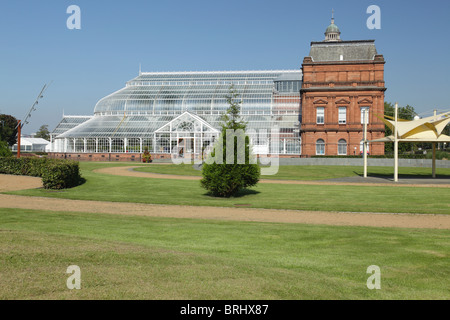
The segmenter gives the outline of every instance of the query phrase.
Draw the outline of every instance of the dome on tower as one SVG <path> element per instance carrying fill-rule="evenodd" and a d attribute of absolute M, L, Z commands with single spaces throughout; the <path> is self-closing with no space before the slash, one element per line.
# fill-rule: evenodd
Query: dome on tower
<path fill-rule="evenodd" d="M 331 18 L 331 23 L 327 28 L 325 32 L 325 41 L 329 42 L 336 41 L 341 41 L 340 36 L 341 33 L 337 25 L 335 25 L 334 20 L 334 11 L 333 9 L 332 20 Z"/>
<path fill-rule="evenodd" d="M 329 25 L 326 30 L 325 34 L 328 33 L 332 32 L 339 33 L 340 33 L 340 31 L 338 27 L 338 26 L 333 23 Z"/>

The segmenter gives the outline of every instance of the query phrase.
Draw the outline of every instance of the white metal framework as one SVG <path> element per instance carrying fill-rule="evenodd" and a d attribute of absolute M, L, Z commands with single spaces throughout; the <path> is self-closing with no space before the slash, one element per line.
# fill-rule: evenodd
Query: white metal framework
<path fill-rule="evenodd" d="M 152 153 L 172 153 L 191 150 L 197 155 L 216 137 L 220 129 L 221 117 L 228 107 L 226 98 L 232 85 L 238 95 L 241 105 L 241 117 L 247 124 L 247 130 L 269 132 L 273 128 L 277 128 L 281 131 L 277 139 L 278 150 L 273 152 L 284 154 L 300 154 L 299 126 L 301 70 L 275 70 L 271 71 L 180 72 L 158 72 L 140 73 L 138 77 L 128 81 L 125 87 L 103 98 L 96 104 L 93 116 L 78 119 L 81 123 L 63 129 L 65 123 L 74 124 L 74 118 L 64 118 L 52 134 L 52 152 L 96 153 L 103 152 L 142 152 L 146 147 Z M 271 139 L 260 139 L 253 137 L 253 144 L 260 146 L 259 150 L 270 150 Z"/>
<path fill-rule="evenodd" d="M 155 131 L 155 151 L 162 153 L 170 153 L 182 157 L 186 157 L 185 154 L 190 154 L 195 159 L 199 159 L 204 152 L 215 140 L 220 135 L 220 131 L 211 126 L 205 121 L 196 115 L 186 112 Z"/>

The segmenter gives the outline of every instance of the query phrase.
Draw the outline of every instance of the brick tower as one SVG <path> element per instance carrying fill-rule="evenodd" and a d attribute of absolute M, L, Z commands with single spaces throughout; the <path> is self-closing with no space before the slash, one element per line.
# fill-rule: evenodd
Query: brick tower
<path fill-rule="evenodd" d="M 363 128 L 364 115 L 367 111 L 368 121 L 368 141 L 384 137 L 385 128 L 383 123 L 376 115 L 382 116 L 384 112 L 384 93 L 386 89 L 384 79 L 384 67 L 385 61 L 382 55 L 378 55 L 373 40 L 344 41 L 340 39 L 340 30 L 334 23 L 333 17 L 330 26 L 326 29 L 324 42 L 311 42 L 311 48 L 309 56 L 305 57 L 302 64 L 303 80 L 301 91 L 301 135 L 302 157 L 308 157 L 316 155 L 358 155 L 362 153 Z M 370 143 L 368 151 L 371 155 L 384 155 L 384 143 Z"/>

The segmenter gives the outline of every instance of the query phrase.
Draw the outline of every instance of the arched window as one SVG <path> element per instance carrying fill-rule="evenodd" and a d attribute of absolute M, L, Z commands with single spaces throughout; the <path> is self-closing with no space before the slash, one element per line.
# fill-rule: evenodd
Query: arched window
<path fill-rule="evenodd" d="M 347 155 L 347 143 L 345 139 L 340 139 L 338 142 L 338 155 Z"/>
<path fill-rule="evenodd" d="M 323 139 L 318 139 L 316 142 L 316 155 L 325 155 L 325 143 Z"/>

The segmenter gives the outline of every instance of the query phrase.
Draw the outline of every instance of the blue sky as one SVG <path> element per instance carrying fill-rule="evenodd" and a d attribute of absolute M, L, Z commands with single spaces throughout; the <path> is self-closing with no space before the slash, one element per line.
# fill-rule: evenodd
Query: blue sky
<path fill-rule="evenodd" d="M 289 0 L 190 0 L 152 1 L 130 0 L 126 1 L 84 0 L 2 0 L 0 5 L 0 113 L 10 114 L 19 119 L 24 117 L 43 85 L 53 81 L 24 130 L 25 134 L 34 132 L 43 124 L 48 124 L 50 131 L 54 129 L 64 113 L 74 115 L 90 115 L 99 99 L 123 87 L 127 81 L 137 76 L 140 63 L 143 71 L 263 70 L 274 69 L 299 69 L 304 57 L 308 55 L 311 41 L 322 41 L 331 16 L 331 8 L 335 9 L 335 21 L 341 31 L 342 40 L 376 39 L 377 52 L 385 56 L 386 101 L 412 105 L 421 114 L 435 109 L 450 110 L 450 65 L 449 61 L 450 45 L 450 1 L 319 0 L 315 1 Z M 365 24 L 369 16 L 366 12 L 368 5 L 378 5 L 381 10 L 381 30 L 369 30 Z M 73 4 L 81 8 L 81 30 L 68 30 L 65 24 L 69 16 L 65 10 Z"/>

